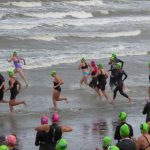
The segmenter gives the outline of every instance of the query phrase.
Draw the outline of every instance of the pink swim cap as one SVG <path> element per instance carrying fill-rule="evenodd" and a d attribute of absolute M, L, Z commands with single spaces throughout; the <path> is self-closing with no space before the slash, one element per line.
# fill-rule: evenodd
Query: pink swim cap
<path fill-rule="evenodd" d="M 52 117 L 52 122 L 59 122 L 59 114 L 55 112 Z"/>
<path fill-rule="evenodd" d="M 46 116 L 42 116 L 41 119 L 41 124 L 48 124 L 48 117 L 45 115 Z"/>
<path fill-rule="evenodd" d="M 8 145 L 15 145 L 16 143 L 16 136 L 12 135 L 7 135 L 5 138 L 5 140 Z"/>

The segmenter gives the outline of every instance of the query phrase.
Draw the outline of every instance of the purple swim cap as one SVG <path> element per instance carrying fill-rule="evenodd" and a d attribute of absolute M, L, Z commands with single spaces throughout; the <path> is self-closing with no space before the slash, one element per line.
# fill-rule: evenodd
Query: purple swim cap
<path fill-rule="evenodd" d="M 46 116 L 42 116 L 41 119 L 41 124 L 48 124 L 48 117 Z"/>
<path fill-rule="evenodd" d="M 95 61 L 93 60 L 92 59 L 91 64 L 95 64 Z"/>
<path fill-rule="evenodd" d="M 55 112 L 52 117 L 52 122 L 59 122 L 59 114 L 56 112 Z"/>

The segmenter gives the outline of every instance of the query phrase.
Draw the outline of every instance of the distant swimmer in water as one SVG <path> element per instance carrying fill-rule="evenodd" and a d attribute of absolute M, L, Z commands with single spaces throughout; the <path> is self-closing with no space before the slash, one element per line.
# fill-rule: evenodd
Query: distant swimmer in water
<path fill-rule="evenodd" d="M 103 64 L 99 64 L 97 65 L 98 67 L 97 75 L 98 85 L 98 89 L 101 90 L 102 94 L 105 96 L 106 100 L 108 100 L 108 96 L 105 91 L 105 89 L 107 81 L 106 81 L 108 77 L 108 74 L 106 70 L 104 69 Z"/>
<path fill-rule="evenodd" d="M 91 61 L 90 72 L 90 76 L 91 74 L 92 79 L 89 84 L 89 86 L 95 90 L 101 98 L 101 91 L 99 91 L 99 89 L 97 87 L 97 81 L 98 83 L 97 78 L 97 73 L 98 69 L 96 64 L 95 61 Z"/>
<path fill-rule="evenodd" d="M 16 97 L 21 89 L 21 85 L 19 81 L 14 77 L 14 71 L 13 70 L 9 70 L 8 74 L 10 79 L 9 82 L 9 87 L 6 91 L 6 93 L 9 89 L 10 91 L 10 95 L 11 93 L 9 105 L 10 109 L 10 112 L 13 112 L 13 106 L 19 105 L 22 104 L 26 105 L 25 101 L 16 101 Z"/>
<path fill-rule="evenodd" d="M 131 102 L 131 98 L 125 93 L 123 91 L 123 86 L 124 82 L 127 77 L 127 75 L 123 69 L 122 71 L 122 64 L 121 63 L 117 63 L 116 66 L 116 75 L 115 76 L 117 84 L 116 88 L 114 89 L 113 100 L 110 102 L 113 103 L 116 97 L 118 90 L 120 93 L 120 94 L 127 98 L 129 101 L 130 102 Z M 123 76 L 125 76 L 124 78 L 123 80 Z"/>
<path fill-rule="evenodd" d="M 0 103 L 8 103 L 10 102 L 3 99 L 4 95 L 5 85 L 5 80 L 2 74 L 0 72 Z"/>
<path fill-rule="evenodd" d="M 149 87 L 148 91 L 149 97 L 149 102 L 150 100 L 150 62 L 148 63 L 149 73 Z"/>
<path fill-rule="evenodd" d="M 61 91 L 61 87 L 60 86 L 65 83 L 64 82 L 59 76 L 58 77 L 55 70 L 54 69 L 51 73 L 51 75 L 54 79 L 53 84 L 54 82 L 54 87 L 52 88 L 54 88 L 52 97 L 54 108 L 55 109 L 57 109 L 57 101 L 62 101 L 63 100 L 67 102 L 68 104 L 67 98 L 61 97 L 60 98 Z"/>
<path fill-rule="evenodd" d="M 83 76 L 80 81 L 81 86 L 83 83 L 87 85 L 88 85 L 88 82 L 87 82 L 89 74 L 90 74 L 89 71 L 89 69 L 87 69 L 91 66 L 86 62 L 85 58 L 83 58 L 82 57 L 81 62 L 78 68 L 79 70 L 82 69 Z"/>
<path fill-rule="evenodd" d="M 28 84 L 25 76 L 22 68 L 21 61 L 25 62 L 24 63 L 25 66 L 26 64 L 25 59 L 21 57 L 18 56 L 16 51 L 14 51 L 12 56 L 11 56 L 9 60 L 8 58 L 8 62 L 12 62 L 12 60 L 15 68 L 15 73 L 18 73 L 21 78 L 22 78 L 26 85 L 27 87 L 28 85 Z"/>

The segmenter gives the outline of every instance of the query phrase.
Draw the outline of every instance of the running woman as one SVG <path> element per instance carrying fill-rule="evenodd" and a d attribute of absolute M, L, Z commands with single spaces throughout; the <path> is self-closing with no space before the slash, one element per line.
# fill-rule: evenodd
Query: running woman
<path fill-rule="evenodd" d="M 116 97 L 118 90 L 120 93 L 120 94 L 127 98 L 129 101 L 130 102 L 131 102 L 131 98 L 125 93 L 123 91 L 123 86 L 124 82 L 127 77 L 127 75 L 123 69 L 122 71 L 122 64 L 121 63 L 117 63 L 116 65 L 116 69 L 117 69 L 115 78 L 116 78 L 117 85 L 115 89 L 114 88 L 113 100 L 110 102 L 113 103 Z M 123 76 L 125 76 L 124 78 L 123 80 Z"/>
<path fill-rule="evenodd" d="M 9 87 L 6 91 L 10 90 L 10 95 L 11 93 L 9 105 L 10 109 L 10 112 L 13 112 L 14 108 L 13 110 L 13 106 L 19 105 L 22 104 L 26 105 L 25 101 L 16 101 L 16 97 L 21 89 L 21 85 L 19 81 L 14 77 L 14 70 L 9 70 L 8 74 L 10 79 L 9 82 Z"/>
<path fill-rule="evenodd" d="M 28 85 L 28 84 L 25 76 L 22 68 L 21 61 L 25 62 L 24 63 L 25 66 L 26 64 L 25 59 L 21 57 L 19 57 L 16 51 L 14 51 L 12 56 L 11 56 L 9 60 L 8 58 L 8 62 L 12 62 L 12 60 L 15 68 L 15 73 L 18 73 L 19 75 L 25 83 L 27 87 Z"/>
<path fill-rule="evenodd" d="M 2 74 L 0 72 L 0 103 L 8 103 L 10 102 L 3 99 L 5 87 L 5 80 Z"/>
<path fill-rule="evenodd" d="M 148 65 L 149 71 L 149 84 L 150 82 L 150 61 Z M 148 92 L 149 96 L 149 102 L 150 100 L 150 84 L 149 86 Z"/>
<path fill-rule="evenodd" d="M 67 102 L 65 103 L 68 103 L 67 98 L 61 97 L 60 98 L 61 91 L 61 87 L 60 86 L 65 83 L 64 82 L 59 76 L 58 77 L 55 70 L 54 69 L 51 73 L 51 76 L 54 78 L 54 82 L 53 80 L 54 85 L 53 90 L 54 88 L 52 97 L 54 109 L 57 109 L 57 101 L 62 101 L 63 100 Z"/>
<path fill-rule="evenodd" d="M 98 82 L 98 89 L 101 90 L 102 93 L 106 99 L 107 101 L 108 99 L 108 95 L 106 94 L 105 89 L 107 81 L 106 81 L 108 77 L 108 74 L 106 70 L 104 69 L 103 64 L 98 64 L 97 78 Z"/>
<path fill-rule="evenodd" d="M 78 68 L 79 70 L 82 69 L 83 76 L 80 81 L 81 86 L 83 83 L 87 85 L 88 85 L 88 82 L 87 82 L 89 74 L 89 69 L 87 69 L 91 66 L 86 62 L 85 58 L 83 58 L 82 57 L 81 62 Z"/>
<path fill-rule="evenodd" d="M 92 79 L 89 84 L 89 86 L 95 90 L 98 94 L 101 98 L 101 93 L 97 87 L 97 71 L 98 69 L 96 64 L 95 61 L 91 61 L 90 72 Z"/>

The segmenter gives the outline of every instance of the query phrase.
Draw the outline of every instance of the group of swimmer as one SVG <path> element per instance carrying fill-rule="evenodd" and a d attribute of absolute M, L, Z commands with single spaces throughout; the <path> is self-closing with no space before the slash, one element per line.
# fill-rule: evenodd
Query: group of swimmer
<path fill-rule="evenodd" d="M 83 76 L 82 77 L 79 84 L 83 85 L 83 83 L 88 86 L 95 90 L 100 97 L 100 99 L 103 95 L 109 103 L 113 104 L 118 92 L 125 97 L 131 102 L 131 98 L 124 92 L 124 81 L 126 80 L 127 76 L 127 75 L 123 68 L 124 63 L 122 60 L 118 59 L 116 54 L 114 53 L 113 53 L 110 58 L 109 64 L 111 69 L 107 70 L 105 69 L 103 64 L 96 64 L 96 62 L 92 60 L 89 65 L 85 58 L 82 58 L 80 64 L 78 68 L 79 70 L 82 69 Z M 21 62 L 23 61 L 24 65 L 26 65 L 25 59 L 19 56 L 17 52 L 15 50 L 12 55 L 8 60 L 8 62 L 13 62 L 15 68 L 8 71 L 9 78 L 9 88 L 5 90 L 5 80 L 1 73 L 0 76 L 0 102 L 3 103 L 9 103 L 10 111 L 11 112 L 13 112 L 13 106 L 19 105 L 22 104 L 26 105 L 26 103 L 24 100 L 18 101 L 17 102 L 16 97 L 19 92 L 21 88 L 21 82 L 16 79 L 15 74 L 17 74 L 18 73 L 21 78 L 24 82 L 27 87 L 29 85 L 25 76 L 24 73 Z M 64 83 L 64 81 L 58 76 L 56 71 L 52 70 L 50 73 L 54 80 L 53 81 L 54 84 L 53 89 L 52 99 L 54 110 L 57 110 L 57 102 L 60 101 L 64 101 L 68 104 L 68 101 L 66 97 L 61 97 L 61 87 Z M 105 90 L 106 88 L 107 80 L 109 76 L 109 73 L 110 75 L 110 79 L 109 84 L 112 91 L 113 89 L 113 97 L 111 100 Z M 10 101 L 6 101 L 6 100 L 2 98 L 4 97 L 4 92 L 8 92 L 6 91 L 10 90 Z M 148 90 L 149 96 L 149 100 L 150 98 L 150 86 Z M 89 83 L 88 80 L 89 76 L 91 77 L 91 81 Z M 150 62 L 148 65 L 150 71 Z M 149 81 L 150 79 L 150 72 L 149 74 Z"/>

